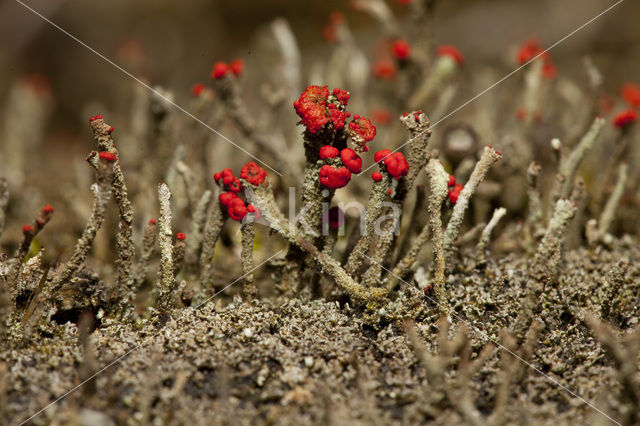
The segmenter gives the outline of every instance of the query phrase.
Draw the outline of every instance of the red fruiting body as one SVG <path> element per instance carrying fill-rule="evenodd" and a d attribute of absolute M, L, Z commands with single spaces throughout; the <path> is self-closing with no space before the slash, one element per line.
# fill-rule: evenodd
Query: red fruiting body
<path fill-rule="evenodd" d="M 186 235 L 183 233 L 178 232 L 177 234 L 176 232 L 176 239 L 181 241 L 186 239 Z"/>
<path fill-rule="evenodd" d="M 370 141 L 373 140 L 376 135 L 376 128 L 369 119 L 362 117 L 358 115 L 354 115 L 354 120 L 349 123 L 349 128 L 355 133 L 363 139 L 365 144 Z M 365 146 L 365 151 L 369 150 Z"/>
<path fill-rule="evenodd" d="M 204 83 L 197 83 L 193 85 L 191 89 L 192 94 L 197 97 L 201 95 L 206 89 L 206 85 L 205 87 Z"/>
<path fill-rule="evenodd" d="M 372 65 L 372 72 L 373 76 L 382 79 L 389 79 L 389 80 L 394 78 L 396 74 L 396 67 L 394 63 L 389 59 L 381 59 L 377 61 Z"/>
<path fill-rule="evenodd" d="M 407 175 L 409 170 L 409 164 L 401 152 L 395 152 L 385 158 L 384 163 L 390 175 L 398 179 L 402 177 Z"/>
<path fill-rule="evenodd" d="M 117 159 L 116 155 L 112 153 L 105 151 L 101 151 L 99 154 L 99 158 L 109 162 L 115 162 Z"/>
<path fill-rule="evenodd" d="M 334 189 L 341 188 L 347 185 L 351 178 L 351 172 L 345 167 L 334 168 L 333 166 L 327 165 L 323 165 L 319 172 L 319 179 L 322 184 L 326 187 Z"/>
<path fill-rule="evenodd" d="M 319 131 L 323 126 L 329 122 L 330 118 L 326 110 L 329 91 L 326 86 L 321 87 L 314 85 L 307 87 L 298 100 L 294 102 L 294 107 L 303 124 L 311 134 Z"/>
<path fill-rule="evenodd" d="M 45 213 L 52 213 L 54 212 L 54 208 L 49 204 L 47 204 L 43 207 L 42 211 Z"/>
<path fill-rule="evenodd" d="M 523 121 L 526 117 L 527 116 L 527 112 L 525 108 L 521 107 L 516 110 L 516 116 L 519 121 Z"/>
<path fill-rule="evenodd" d="M 625 129 L 637 121 L 638 117 L 638 113 L 635 110 L 629 109 L 624 111 L 623 111 L 614 117 L 613 124 L 617 127 L 621 129 Z"/>
<path fill-rule="evenodd" d="M 371 176 L 374 182 L 378 182 L 382 180 L 383 176 L 382 177 L 382 173 L 378 172 L 376 172 L 372 173 L 372 176 Z"/>
<path fill-rule="evenodd" d="M 331 24 L 327 24 L 323 29 L 323 37 L 328 41 L 332 43 L 338 42 L 337 41 L 337 29 L 335 25 Z"/>
<path fill-rule="evenodd" d="M 227 74 L 230 70 L 228 64 L 224 62 L 216 62 L 213 66 L 210 76 L 213 79 L 220 79 L 227 75 Z"/>
<path fill-rule="evenodd" d="M 518 53 L 518 62 L 523 65 L 537 57 L 542 58 L 544 62 L 542 73 L 545 78 L 554 78 L 557 74 L 557 69 L 553 63 L 553 60 L 550 54 L 542 49 L 539 45 L 538 40 L 533 39 L 524 43 L 521 47 Z"/>
<path fill-rule="evenodd" d="M 336 105 L 331 102 L 327 107 L 328 112 L 332 123 L 335 129 L 343 129 L 345 124 L 346 118 L 346 112 L 340 111 Z"/>
<path fill-rule="evenodd" d="M 111 126 L 108 131 L 109 134 L 113 133 L 114 129 L 114 128 L 115 127 Z"/>
<path fill-rule="evenodd" d="M 340 157 L 344 165 L 351 173 L 358 174 L 362 171 L 362 158 L 358 156 L 354 150 L 350 148 L 345 148 L 340 152 Z"/>
<path fill-rule="evenodd" d="M 266 171 L 254 162 L 249 162 L 242 167 L 240 177 L 255 186 L 258 186 L 265 182 L 267 175 Z"/>
<path fill-rule="evenodd" d="M 219 195 L 219 200 L 222 205 L 226 207 L 228 207 L 232 201 L 238 197 L 235 193 L 231 192 L 224 192 Z"/>
<path fill-rule="evenodd" d="M 640 87 L 633 83 L 627 83 L 622 86 L 621 91 L 622 96 L 629 105 L 635 107 L 640 107 Z"/>
<path fill-rule="evenodd" d="M 391 195 L 393 191 L 392 190 L 390 187 L 387 192 L 390 196 Z"/>
<path fill-rule="evenodd" d="M 392 118 L 391 114 L 388 110 L 384 109 L 375 109 L 371 111 L 372 120 L 378 125 L 387 125 L 391 123 Z"/>
<path fill-rule="evenodd" d="M 407 60 L 410 54 L 411 47 L 405 40 L 399 39 L 393 42 L 392 47 L 392 53 L 394 57 L 401 61 Z"/>
<path fill-rule="evenodd" d="M 229 64 L 229 67 L 232 74 L 237 77 L 241 75 L 243 71 L 245 66 L 244 61 L 240 59 L 236 59 Z"/>
<path fill-rule="evenodd" d="M 22 229 L 23 229 L 23 233 L 27 234 L 34 233 L 35 231 L 34 227 L 30 225 L 24 225 Z"/>
<path fill-rule="evenodd" d="M 218 182 L 222 177 L 222 173 L 220 172 L 216 172 L 218 173 L 214 173 L 213 177 L 216 182 Z"/>
<path fill-rule="evenodd" d="M 149 220 L 149 224 L 151 225 L 155 225 L 156 224 L 156 220 L 152 218 Z"/>
<path fill-rule="evenodd" d="M 518 61 L 521 65 L 526 63 L 535 57 L 541 54 L 542 58 L 549 55 L 541 49 L 537 40 L 532 39 L 525 42 L 521 47 L 518 52 Z"/>
<path fill-rule="evenodd" d="M 245 205 L 244 201 L 239 198 L 234 198 L 236 199 L 231 200 L 230 204 L 229 204 L 227 212 L 230 218 L 234 220 L 240 221 L 245 217 L 247 213 L 247 209 Z"/>
<path fill-rule="evenodd" d="M 463 184 L 457 183 L 448 191 L 448 196 L 450 201 L 452 204 L 456 204 L 459 196 L 463 188 Z"/>
<path fill-rule="evenodd" d="M 550 62 L 546 62 L 543 66 L 542 73 L 545 78 L 551 79 L 557 76 L 557 69 L 554 64 Z"/>
<path fill-rule="evenodd" d="M 343 13 L 339 11 L 333 11 L 329 16 L 329 22 L 333 24 L 340 24 L 344 23 L 345 19 Z"/>
<path fill-rule="evenodd" d="M 344 15 L 340 12 L 336 11 L 329 15 L 329 22 L 323 30 L 323 35 L 326 40 L 330 42 L 336 42 L 338 39 L 338 27 L 344 23 Z"/>
<path fill-rule="evenodd" d="M 374 155 L 374 160 L 377 164 L 378 163 L 386 158 L 384 157 L 386 157 L 391 154 L 391 151 L 389 149 L 385 149 L 383 150 L 377 151 Z"/>
<path fill-rule="evenodd" d="M 236 193 L 241 191 L 242 189 L 242 185 L 241 181 L 237 178 L 233 178 L 235 179 L 228 185 L 229 190 Z"/>
<path fill-rule="evenodd" d="M 348 91 L 339 89 L 340 88 L 334 88 L 333 93 L 333 94 L 343 106 L 347 106 L 348 103 L 350 98 L 350 95 Z"/>
<path fill-rule="evenodd" d="M 103 116 L 101 115 L 95 115 L 97 116 L 90 117 L 89 121 L 91 122 L 98 119 L 103 119 Z"/>
<path fill-rule="evenodd" d="M 319 153 L 319 158 L 324 160 L 327 159 L 332 158 L 336 158 L 340 153 L 338 149 L 330 145 L 326 145 L 322 147 L 321 146 Z"/>
<path fill-rule="evenodd" d="M 221 173 L 222 177 L 222 181 L 224 185 L 230 185 L 235 179 L 233 172 L 230 168 L 225 168 Z"/>
<path fill-rule="evenodd" d="M 456 184 L 456 180 L 454 175 L 449 175 L 448 187 L 451 187 L 455 185 Z"/>
<path fill-rule="evenodd" d="M 464 57 L 458 49 L 451 45 L 443 45 L 438 47 L 436 52 L 438 56 L 444 57 L 448 57 L 454 60 L 458 65 L 462 65 L 464 61 Z"/>

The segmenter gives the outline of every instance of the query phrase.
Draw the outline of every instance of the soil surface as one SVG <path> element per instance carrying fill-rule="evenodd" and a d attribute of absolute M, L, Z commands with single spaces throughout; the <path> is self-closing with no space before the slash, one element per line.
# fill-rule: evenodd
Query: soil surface
<path fill-rule="evenodd" d="M 155 314 L 133 325 L 102 318 L 87 340 L 75 325 L 52 312 L 26 333 L 16 325 L 1 344 L 0 369 L 5 396 L 1 406 L 7 424 L 18 424 L 68 391 L 73 391 L 30 421 L 36 424 L 207 424 L 346 424 L 478 424 L 503 422 L 507 424 L 611 424 L 609 419 L 584 401 L 617 420 L 625 411 L 623 390 L 616 378 L 616 369 L 584 322 L 585 311 L 599 313 L 603 279 L 617 261 L 627 258 L 629 266 L 625 281 L 613 304 L 611 321 L 624 334 L 638 325 L 640 303 L 640 251 L 630 239 L 616 241 L 611 249 L 580 249 L 566 253 L 559 277 L 542 295 L 541 329 L 528 366 L 505 351 L 508 346 L 525 361 L 528 357 L 521 342 L 509 344 L 504 329 L 513 329 L 524 291 L 527 258 L 513 254 L 468 273 L 458 271 L 449 276 L 454 312 L 448 338 L 456 342 L 467 323 L 465 349 L 451 355 L 449 345 L 438 339 L 439 323 L 436 308 L 426 292 L 424 314 L 414 322 L 429 367 L 441 366 L 441 382 L 429 374 L 406 330 L 403 322 L 372 322 L 370 312 L 336 301 L 277 298 L 248 302 L 218 298 L 198 308 L 185 308 L 164 322 Z M 487 357 L 469 376 L 464 357 L 474 360 L 485 347 Z M 505 402 L 498 397 L 501 383 L 509 379 Z M 95 379 L 84 381 L 105 366 Z"/>

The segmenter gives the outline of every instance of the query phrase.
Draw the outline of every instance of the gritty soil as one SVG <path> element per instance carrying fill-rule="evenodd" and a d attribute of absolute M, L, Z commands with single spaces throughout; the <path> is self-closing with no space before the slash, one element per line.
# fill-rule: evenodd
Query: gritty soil
<path fill-rule="evenodd" d="M 123 324 L 107 317 L 102 318 L 84 346 L 72 318 L 51 312 L 26 335 L 21 327 L 15 326 L 4 336 L 0 350 L 2 385 L 6 390 L 0 406 L 7 425 L 21 422 L 69 390 L 76 389 L 33 419 L 33 424 L 203 424 L 294 424 L 471 424 L 455 400 L 467 391 L 484 423 L 494 411 L 501 374 L 510 356 L 499 347 L 470 380 L 462 380 L 455 356 L 450 361 L 443 384 L 428 383 L 424 365 L 417 358 L 400 321 L 371 323 L 372 314 L 341 301 L 274 298 L 246 303 L 237 296 L 231 301 L 219 298 L 198 308 L 187 307 L 167 319 L 153 314 L 135 324 Z M 638 325 L 640 302 L 640 250 L 631 240 L 617 240 L 612 248 L 582 249 L 567 252 L 559 277 L 543 295 L 541 318 L 544 324 L 530 364 L 511 386 L 505 416 L 506 424 L 607 424 L 608 419 L 552 381 L 556 381 L 616 419 L 623 409 L 614 367 L 584 323 L 585 311 L 599 312 L 603 278 L 618 260 L 628 258 L 629 268 L 623 288 L 615 300 L 611 321 L 624 333 Z M 459 330 L 462 318 L 469 326 L 470 347 L 474 356 L 489 342 L 504 342 L 503 329 L 512 329 L 524 294 L 527 257 L 508 255 L 484 268 L 465 272 L 463 264 L 449 278 L 454 310 L 450 338 Z M 439 354 L 437 310 L 426 293 L 424 314 L 413 320 L 428 352 Z M 84 381 L 102 367 L 106 368 L 92 380 Z"/>

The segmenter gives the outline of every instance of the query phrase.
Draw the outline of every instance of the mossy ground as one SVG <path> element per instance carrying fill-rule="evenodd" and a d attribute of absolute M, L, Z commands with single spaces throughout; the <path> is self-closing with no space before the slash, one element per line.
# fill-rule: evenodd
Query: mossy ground
<path fill-rule="evenodd" d="M 219 297 L 199 308 L 185 308 L 163 325 L 153 319 L 124 325 L 104 317 L 90 337 L 94 361 L 87 364 L 75 324 L 41 320 L 25 338 L 19 325 L 12 327 L 1 345 L 0 359 L 4 365 L 2 413 L 8 425 L 21 421 L 78 384 L 87 376 L 87 366 L 96 371 L 128 352 L 132 352 L 32 420 L 36 424 L 296 424 L 465 424 L 460 412 L 446 398 L 429 407 L 431 385 L 427 383 L 424 367 L 417 359 L 400 323 L 371 325 L 359 309 L 334 301 L 275 298 L 248 303 Z M 614 368 L 582 320 L 585 310 L 599 312 L 603 277 L 621 257 L 630 260 L 627 278 L 614 304 L 612 321 L 623 332 L 638 325 L 640 305 L 640 252 L 632 240 L 617 240 L 613 249 L 580 249 L 567 252 L 557 282 L 543 294 L 541 316 L 545 324 L 530 364 L 615 418 L 618 412 L 620 387 L 614 377 Z M 517 255 L 509 255 L 479 271 L 453 273 L 448 279 L 455 313 L 452 334 L 463 318 L 470 327 L 471 347 L 475 355 L 487 341 L 501 342 L 501 330 L 513 327 L 524 292 L 527 258 Z M 530 367 L 522 380 L 512 386 L 506 415 L 508 424 L 586 424 L 607 419 Z M 499 349 L 467 384 L 477 409 L 484 416 L 491 415 L 506 353 Z M 437 313 L 434 305 L 425 298 L 426 314 L 415 322 L 429 352 L 437 353 Z M 456 365 L 449 366 L 444 389 L 458 391 Z"/>

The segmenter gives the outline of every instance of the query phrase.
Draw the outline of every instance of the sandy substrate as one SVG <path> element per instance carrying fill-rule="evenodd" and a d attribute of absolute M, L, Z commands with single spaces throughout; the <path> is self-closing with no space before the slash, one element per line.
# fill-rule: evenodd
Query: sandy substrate
<path fill-rule="evenodd" d="M 20 422 L 130 350 L 129 354 L 32 420 L 36 424 L 297 424 L 479 424 L 504 422 L 510 424 L 608 424 L 608 418 L 552 381 L 558 382 L 614 419 L 622 419 L 627 406 L 625 392 L 615 376 L 616 369 L 583 321 L 586 310 L 599 313 L 603 278 L 618 260 L 628 258 L 629 268 L 621 292 L 614 300 L 612 321 L 624 334 L 637 326 L 640 306 L 640 253 L 632 241 L 618 242 L 612 250 L 578 250 L 567 253 L 557 281 L 542 295 L 540 319 L 543 323 L 528 367 L 498 346 L 492 350 L 487 342 L 501 343 L 526 360 L 526 344 L 511 342 L 502 329 L 512 328 L 524 293 L 526 259 L 509 256 L 480 270 L 449 276 L 455 312 L 449 336 L 453 343 L 438 343 L 438 321 L 435 306 L 425 297 L 423 314 L 415 319 L 418 336 L 427 351 L 421 363 L 401 321 L 372 323 L 373 316 L 336 301 L 284 299 L 246 303 L 237 298 L 229 303 L 208 303 L 198 309 L 185 308 L 164 324 L 153 316 L 134 325 L 122 325 L 104 317 L 86 343 L 75 324 L 41 320 L 26 338 L 18 325 L 10 329 L 1 344 L 0 363 L 4 393 L 0 408 L 8 425 Z M 462 318 L 468 325 L 468 342 L 458 334 Z M 481 364 L 472 362 L 484 350 Z M 510 385 L 501 391 L 499 385 L 507 380 Z M 458 343 L 459 350 L 448 355 Z"/>

